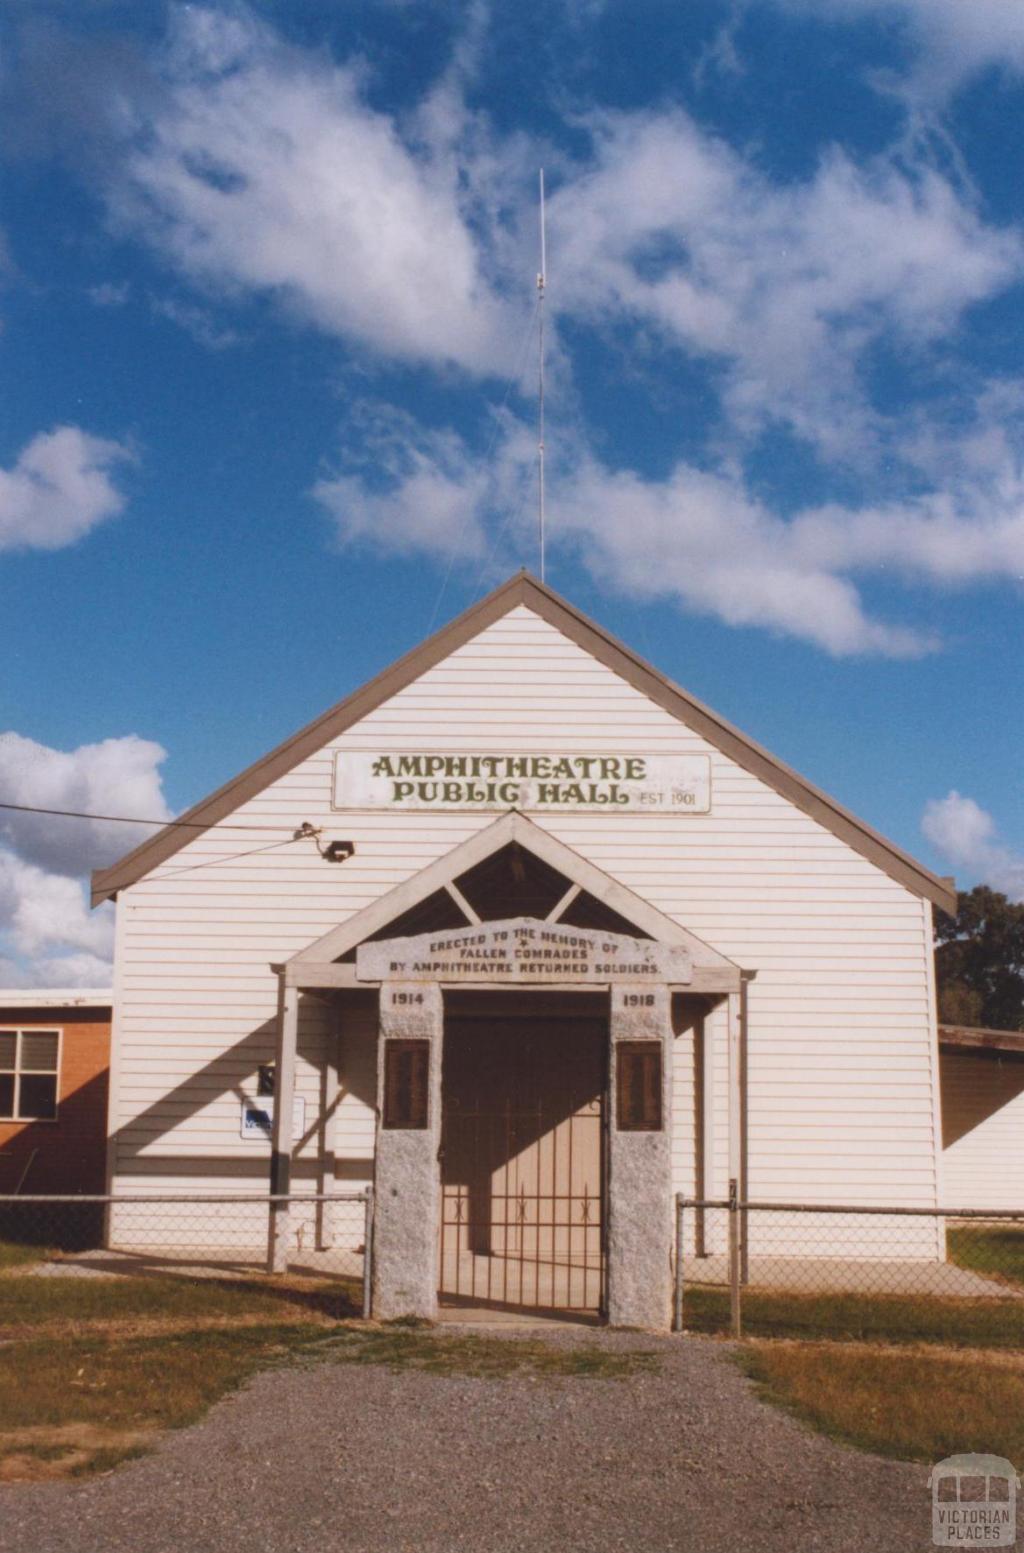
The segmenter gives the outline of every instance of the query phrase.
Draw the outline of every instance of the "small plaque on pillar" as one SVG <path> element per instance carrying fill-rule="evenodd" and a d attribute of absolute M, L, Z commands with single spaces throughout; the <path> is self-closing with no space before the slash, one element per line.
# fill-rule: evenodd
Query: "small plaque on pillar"
<path fill-rule="evenodd" d="M 658 1041 L 641 1041 L 627 1040 L 616 1044 L 617 1127 L 619 1131 L 658 1132 L 662 1130 L 662 1043 Z"/>
<path fill-rule="evenodd" d="M 382 1124 L 387 1129 L 425 1130 L 429 1124 L 429 1091 L 430 1041 L 425 1039 L 389 1039 L 385 1041 L 384 1100 Z"/>

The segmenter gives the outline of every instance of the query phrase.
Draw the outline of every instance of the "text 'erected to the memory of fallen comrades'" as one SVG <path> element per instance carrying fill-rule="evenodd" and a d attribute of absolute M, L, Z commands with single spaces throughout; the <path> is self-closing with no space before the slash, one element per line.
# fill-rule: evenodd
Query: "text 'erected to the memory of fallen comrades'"
<path fill-rule="evenodd" d="M 541 983 L 562 982 L 603 984 L 618 981 L 687 983 L 692 977 L 692 964 L 685 947 L 524 918 L 519 918 L 437 933 L 364 943 L 357 951 L 357 978 L 361 980 L 432 981 L 463 983 Z"/>

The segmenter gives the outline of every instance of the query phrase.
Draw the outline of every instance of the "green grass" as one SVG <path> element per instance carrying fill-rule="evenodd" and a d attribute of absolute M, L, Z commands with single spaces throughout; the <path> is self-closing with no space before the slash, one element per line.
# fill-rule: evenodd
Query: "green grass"
<path fill-rule="evenodd" d="M 1004 1223 L 996 1225 L 962 1225 L 949 1228 L 947 1235 L 947 1245 L 950 1259 L 962 1267 L 985 1274 L 998 1276 L 1019 1285 L 1024 1285 L 1024 1225 Z"/>
<path fill-rule="evenodd" d="M 72 1339 L 38 1336 L 0 1349 L 0 1476 L 64 1475 L 63 1467 L 76 1474 L 105 1469 L 148 1448 L 159 1431 L 192 1423 L 215 1401 L 261 1369 L 315 1341 L 322 1329 L 306 1323 L 251 1326 L 239 1330 L 191 1331 L 113 1342 L 100 1335 Z M 59 1470 L 39 1474 L 31 1470 L 42 1461 Z"/>
<path fill-rule="evenodd" d="M 737 1361 L 754 1381 L 760 1396 L 828 1435 L 865 1450 L 909 1460 L 931 1462 L 956 1452 L 975 1451 L 1002 1455 L 1015 1462 L 1024 1458 L 1024 1371 L 992 1356 L 899 1351 L 890 1348 L 821 1343 L 753 1343 L 737 1348 Z"/>
<path fill-rule="evenodd" d="M 745 1336 L 777 1338 L 826 1338 L 859 1342 L 930 1343 L 961 1347 L 1024 1349 L 1024 1300 L 1017 1298 L 968 1300 L 929 1296 L 888 1296 L 845 1294 L 802 1294 L 745 1290 L 742 1299 L 743 1332 Z M 725 1291 L 692 1287 L 685 1294 L 684 1325 L 687 1330 L 711 1333 L 729 1332 L 729 1296 Z"/>
<path fill-rule="evenodd" d="M 657 1365 L 656 1354 L 641 1351 L 609 1352 L 590 1342 L 559 1348 L 540 1341 L 453 1334 L 423 1324 L 402 1322 L 376 1327 L 343 1324 L 353 1312 L 358 1288 L 324 1280 L 274 1280 L 244 1275 L 191 1281 L 183 1277 L 36 1277 L 15 1271 L 0 1275 L 0 1329 L 8 1338 L 0 1347 L 0 1480 L 52 1479 L 101 1472 L 150 1449 L 161 1431 L 195 1422 L 212 1403 L 270 1363 L 290 1361 L 373 1364 L 440 1375 L 470 1375 L 497 1379 L 522 1372 L 539 1377 L 618 1378 Z"/>
<path fill-rule="evenodd" d="M 0 1329 L 67 1321 L 80 1322 L 143 1319 L 193 1319 L 241 1316 L 280 1320 L 319 1318 L 341 1319 L 358 1314 L 361 1291 L 354 1280 L 301 1280 L 279 1281 L 243 1275 L 189 1280 L 184 1276 L 158 1275 L 144 1277 L 40 1276 L 15 1272 L 0 1276 Z"/>
<path fill-rule="evenodd" d="M 271 1361 L 317 1339 L 320 1330 L 309 1325 L 281 1323 L 235 1330 L 188 1331 L 112 1342 L 100 1334 L 72 1339 L 40 1336 L 0 1349 L 0 1432 L 83 1423 L 113 1428 L 163 1428 L 179 1426 L 199 1416 L 211 1402 Z"/>
<path fill-rule="evenodd" d="M 658 1354 L 640 1349 L 615 1351 L 584 1343 L 561 1348 L 538 1340 L 470 1335 L 448 1335 L 431 1328 L 413 1329 L 388 1325 L 381 1328 L 350 1328 L 321 1341 L 310 1352 L 318 1359 L 327 1358 L 344 1363 L 385 1365 L 394 1370 L 413 1369 L 439 1375 L 466 1375 L 497 1379 L 519 1374 L 548 1377 L 615 1379 L 659 1367 Z"/>
<path fill-rule="evenodd" d="M 0 1274 L 8 1269 L 29 1265 L 36 1262 L 54 1253 L 44 1248 L 0 1239 Z"/>

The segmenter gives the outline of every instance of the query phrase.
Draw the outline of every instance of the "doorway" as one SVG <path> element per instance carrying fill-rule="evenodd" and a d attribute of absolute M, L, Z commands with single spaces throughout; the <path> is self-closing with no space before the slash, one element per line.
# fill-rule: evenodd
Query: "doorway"
<path fill-rule="evenodd" d="M 442 1079 L 440 1302 L 445 1305 L 469 1304 L 524 1311 L 602 1314 L 605 1294 L 605 1145 L 608 1025 L 607 1001 L 587 994 L 526 994 L 452 995 L 446 1007 Z"/>

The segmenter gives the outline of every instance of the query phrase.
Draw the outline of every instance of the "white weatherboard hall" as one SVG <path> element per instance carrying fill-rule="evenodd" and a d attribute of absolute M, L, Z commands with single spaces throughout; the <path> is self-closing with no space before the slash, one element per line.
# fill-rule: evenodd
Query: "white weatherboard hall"
<path fill-rule="evenodd" d="M 931 908 L 955 909 L 954 890 L 662 676 L 542 584 L 522 573 L 251 768 L 94 880 L 94 899 L 118 898 L 110 1166 L 112 1192 L 292 1194 L 277 1210 L 254 1202 L 246 1232 L 282 1268 L 298 1236 L 337 1234 L 302 1196 L 374 1184 L 373 1314 L 435 1314 L 439 1301 L 597 1311 L 613 1323 L 663 1327 L 670 1318 L 673 1194 L 724 1198 L 732 1181 L 749 1201 L 933 1207 L 941 1202 L 941 1127 Z M 903 1220 L 901 1256 L 942 1257 L 941 1220 Z M 785 1229 L 750 1217 L 751 1251 L 786 1252 Z M 258 1106 L 273 1110 L 273 1138 L 251 1120 Z M 261 1101 L 272 1062 L 275 1096 Z M 688 1254 L 723 1249 L 689 1242 Z"/>

